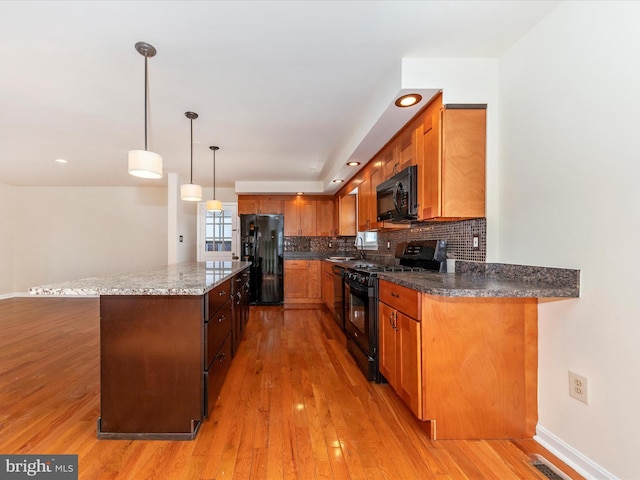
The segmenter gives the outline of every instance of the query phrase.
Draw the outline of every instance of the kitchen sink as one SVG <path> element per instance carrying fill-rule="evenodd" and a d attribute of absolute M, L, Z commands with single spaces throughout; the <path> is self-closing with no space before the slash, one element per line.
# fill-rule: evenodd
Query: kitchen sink
<path fill-rule="evenodd" d="M 338 262 L 350 261 L 355 259 L 355 257 L 339 256 L 332 256 L 327 258 L 327 260 L 331 261 Z"/>

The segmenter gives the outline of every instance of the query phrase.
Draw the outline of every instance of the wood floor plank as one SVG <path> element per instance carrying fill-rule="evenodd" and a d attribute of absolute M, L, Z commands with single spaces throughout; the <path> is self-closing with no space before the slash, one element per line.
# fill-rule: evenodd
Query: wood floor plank
<path fill-rule="evenodd" d="M 99 414 L 99 299 L 32 298 L 0 300 L 0 317 L 0 450 L 4 453 L 25 453 L 78 454 L 80 480 L 209 480 L 227 478 L 254 480 L 336 479 L 341 480 L 467 480 L 501 478 L 540 480 L 539 474 L 525 463 L 530 453 L 540 453 L 555 463 L 557 459 L 531 439 L 508 441 L 431 441 L 389 385 L 368 383 L 345 348 L 345 338 L 325 309 L 314 308 L 251 307 L 249 324 L 214 407 L 194 441 L 97 440 L 95 423 Z M 561 469 L 577 480 L 582 478 L 564 464 Z"/>

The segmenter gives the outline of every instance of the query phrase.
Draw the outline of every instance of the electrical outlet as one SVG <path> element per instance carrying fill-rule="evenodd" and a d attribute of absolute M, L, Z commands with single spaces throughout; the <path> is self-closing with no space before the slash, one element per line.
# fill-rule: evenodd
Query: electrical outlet
<path fill-rule="evenodd" d="M 569 370 L 569 395 L 574 398 L 588 405 L 588 379 L 585 377 L 575 373 Z"/>
<path fill-rule="evenodd" d="M 472 249 L 477 250 L 479 249 L 479 236 L 478 234 L 474 234 L 473 237 Z"/>

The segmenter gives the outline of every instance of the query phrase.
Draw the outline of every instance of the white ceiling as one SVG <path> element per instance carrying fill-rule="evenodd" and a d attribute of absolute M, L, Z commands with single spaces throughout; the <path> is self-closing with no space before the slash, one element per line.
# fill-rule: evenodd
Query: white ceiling
<path fill-rule="evenodd" d="M 498 57 L 560 3 L 555 1 L 469 1 L 103 1 L 0 1 L 0 183 L 15 185 L 105 186 L 166 186 L 167 172 L 177 172 L 184 180 L 189 178 L 190 148 L 188 110 L 200 114 L 194 122 L 194 183 L 212 187 L 212 155 L 208 145 L 220 145 L 216 158 L 216 187 L 233 187 L 236 181 L 266 185 L 270 182 L 319 182 L 327 193 L 333 190 L 331 179 L 352 174 L 344 165 L 355 152 L 348 151 L 359 126 L 378 122 L 377 134 L 356 139 L 373 152 L 383 145 L 406 119 L 400 115 L 390 121 L 367 118 L 367 106 L 388 90 L 389 82 L 398 82 L 397 94 L 401 93 L 399 75 L 401 58 Z M 165 176 L 162 180 L 142 180 L 127 174 L 127 150 L 144 148 L 144 58 L 133 48 L 137 41 L 150 42 L 159 52 L 149 60 L 149 149 L 163 155 Z M 68 160 L 66 166 L 53 162 L 56 157 Z"/>

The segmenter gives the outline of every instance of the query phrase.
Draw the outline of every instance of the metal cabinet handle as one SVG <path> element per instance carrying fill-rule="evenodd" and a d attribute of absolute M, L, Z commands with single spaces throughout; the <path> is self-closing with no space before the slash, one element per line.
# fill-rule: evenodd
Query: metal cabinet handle
<path fill-rule="evenodd" d="M 219 296 L 223 296 L 226 295 L 226 291 L 223 290 L 219 292 L 218 293 Z"/>
<path fill-rule="evenodd" d="M 391 292 L 390 296 L 391 294 L 391 296 L 396 298 L 400 298 L 400 295 L 394 292 Z"/>
<path fill-rule="evenodd" d="M 218 319 L 218 323 L 222 323 L 224 321 L 225 317 L 225 315 L 221 315 Z"/>

